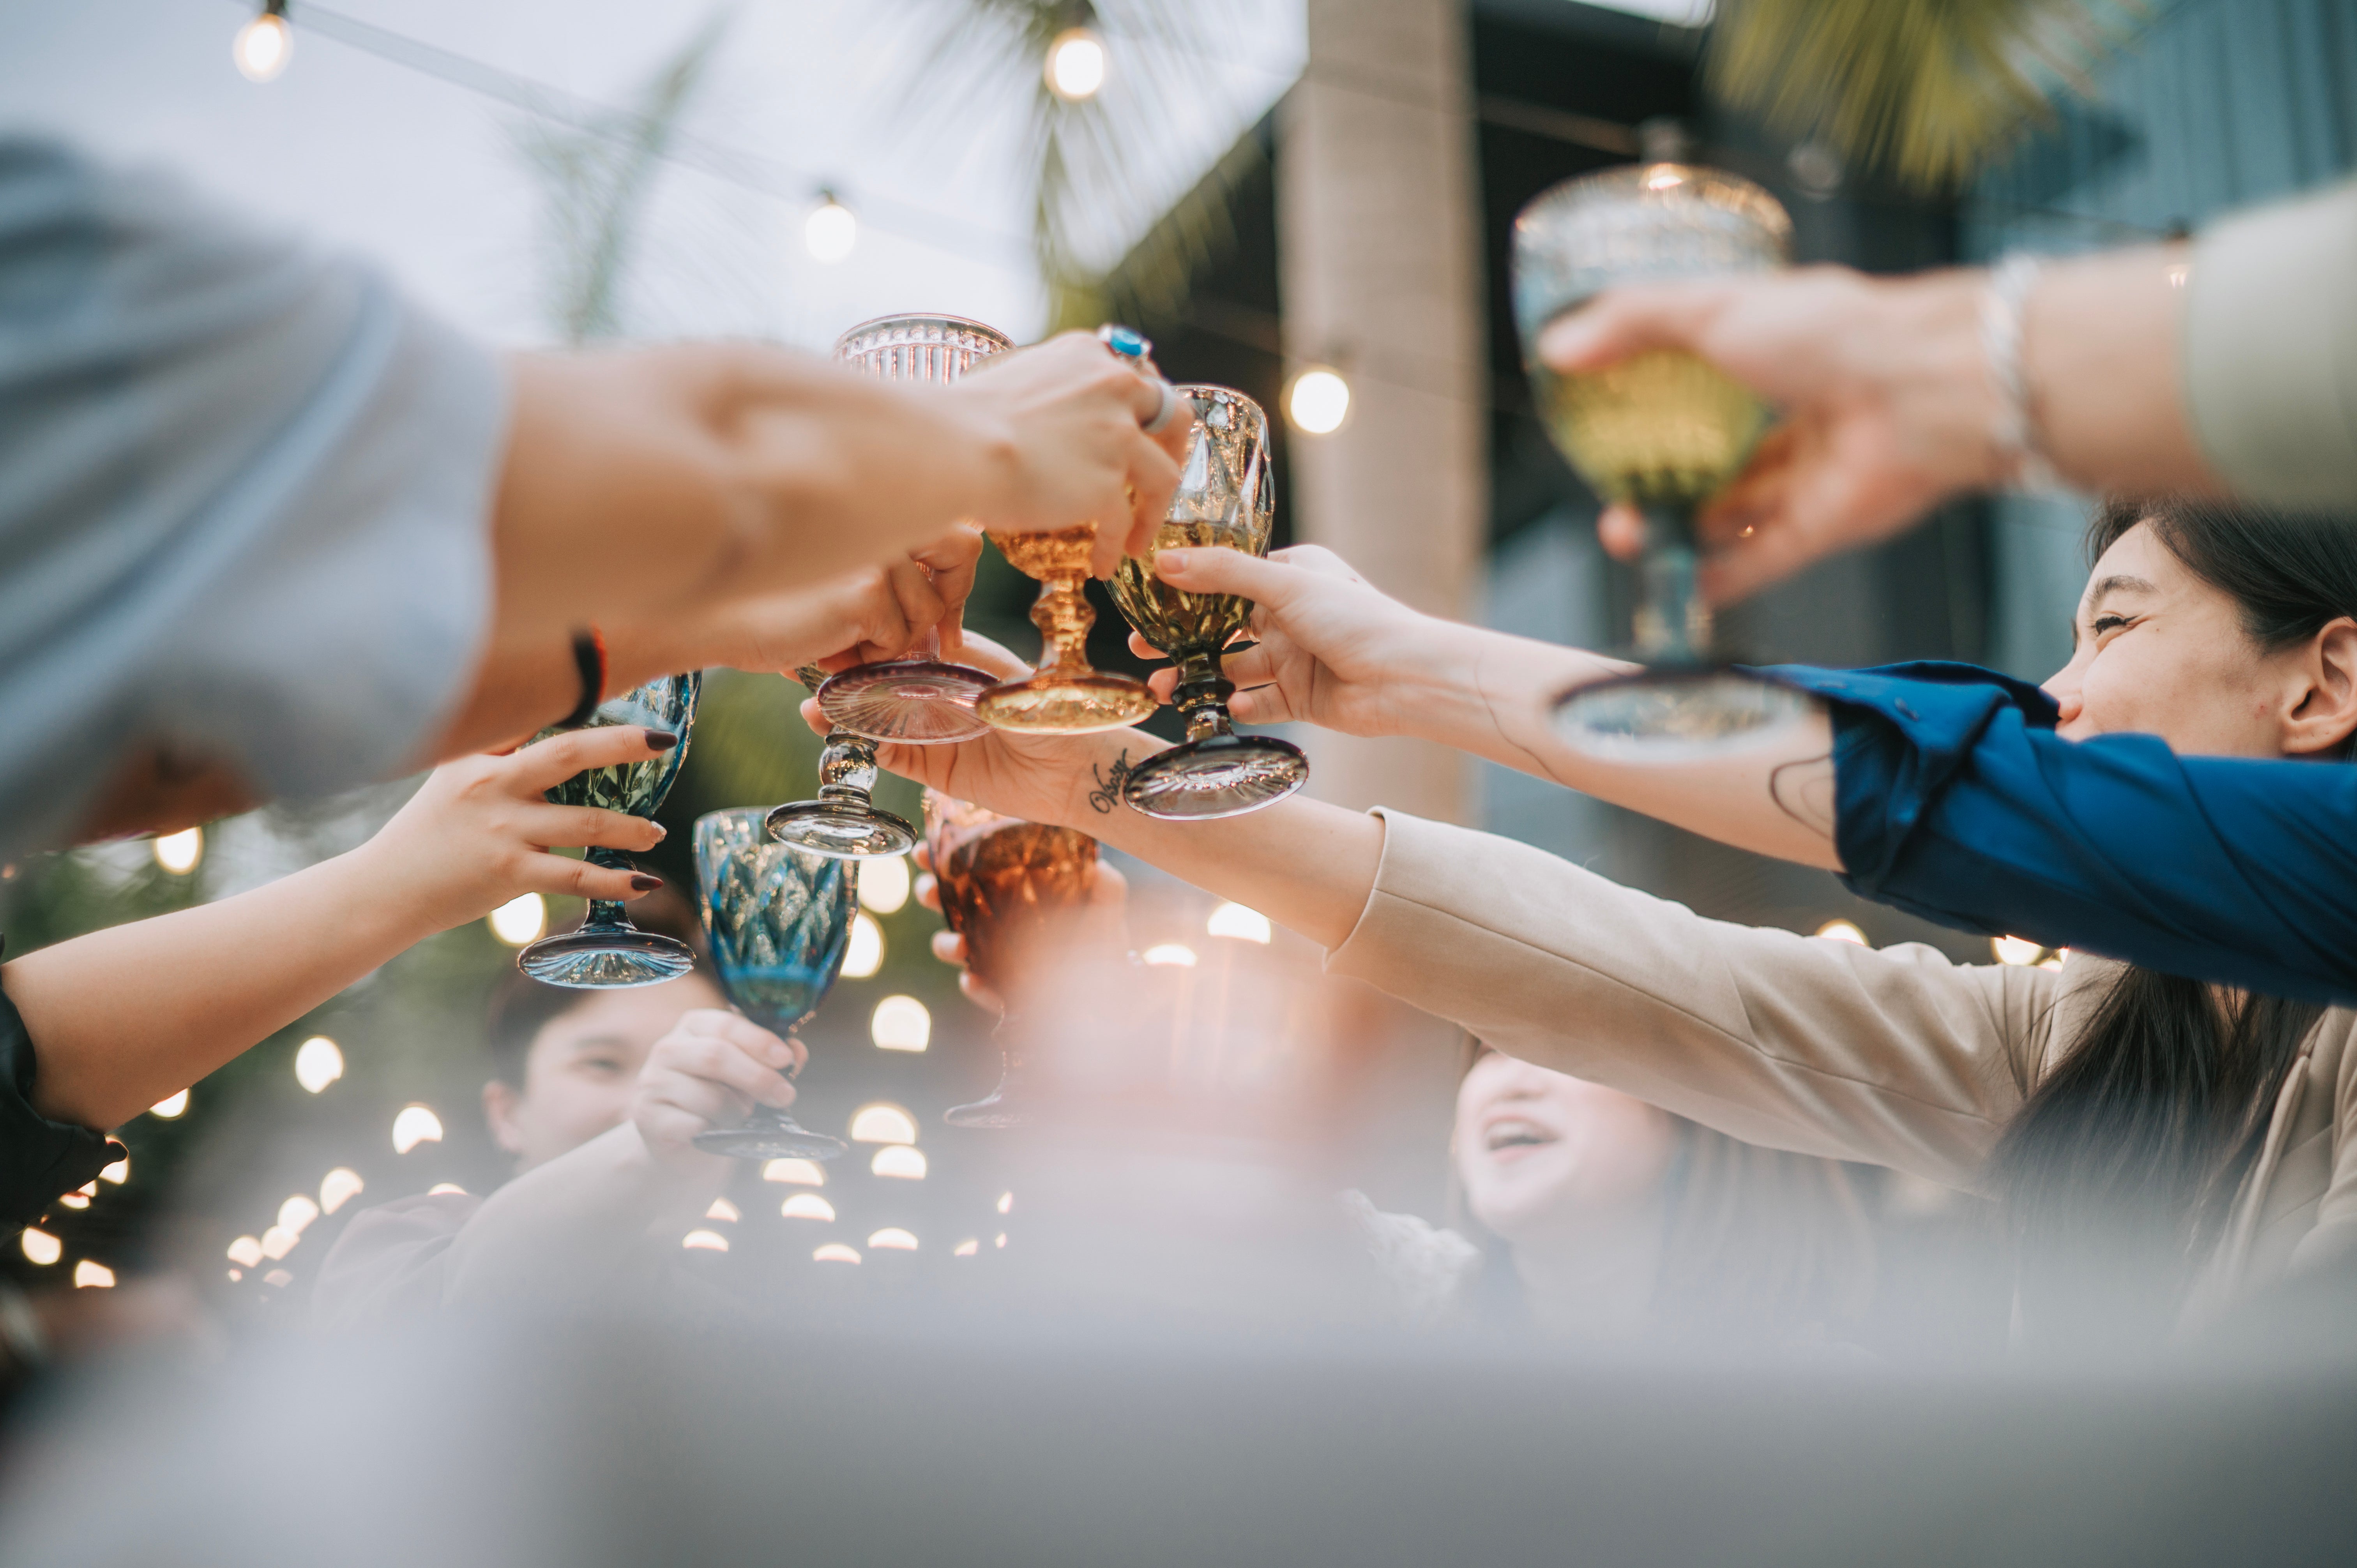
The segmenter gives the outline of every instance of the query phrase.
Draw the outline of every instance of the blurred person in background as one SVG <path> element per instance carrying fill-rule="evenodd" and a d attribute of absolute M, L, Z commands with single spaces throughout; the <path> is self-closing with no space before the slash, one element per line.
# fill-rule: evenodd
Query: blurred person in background
<path fill-rule="evenodd" d="M 178 827 L 278 796 L 321 795 L 514 740 L 660 672 L 759 655 L 765 601 L 858 572 L 893 571 L 920 624 L 863 630 L 877 652 L 896 651 L 962 603 L 979 544 L 963 521 L 1021 532 L 1105 518 L 1095 564 L 1102 575 L 1165 510 L 1189 420 L 1168 391 L 1079 334 L 998 360 L 952 389 L 888 384 L 797 352 L 743 344 L 502 357 L 430 319 L 367 264 L 310 250 L 152 173 L 119 173 L 39 136 L 0 133 L 0 689 L 25 740 L 0 752 L 0 859 L 78 839 Z"/>
<path fill-rule="evenodd" d="M 0 968 L 0 1219 L 30 1223 L 59 1196 L 90 1181 L 124 1152 L 103 1133 L 193 1083 L 427 937 L 479 918 L 527 892 L 631 901 L 662 885 L 657 877 L 551 854 L 552 843 L 647 850 L 663 836 L 659 824 L 620 812 L 551 804 L 543 791 L 584 768 L 641 761 L 678 744 L 677 736 L 618 725 L 562 734 L 508 756 L 467 757 L 438 768 L 381 831 L 358 848 L 241 895 L 81 936 L 16 958 Z"/>
<path fill-rule="evenodd" d="M 660 1306 L 718 1311 L 714 1294 L 674 1274 L 683 1236 L 721 1193 L 740 1163 L 695 1149 L 692 1138 L 712 1125 L 734 1125 L 754 1103 L 787 1108 L 806 1050 L 733 1013 L 716 984 L 700 971 L 656 985 L 600 991 L 563 989 L 511 974 L 493 995 L 490 1017 L 491 1079 L 483 1086 L 483 1110 L 494 1141 L 514 1162 L 516 1176 L 487 1197 L 430 1192 L 361 1210 L 323 1261 L 312 1298 L 315 1322 L 339 1330 L 387 1326 L 448 1309 L 568 1303 L 599 1310 Z M 634 924 L 693 943 L 698 937 L 683 902 L 664 898 L 633 911 Z"/>
<path fill-rule="evenodd" d="M 2062 969 L 1960 965 L 1916 945 L 1879 950 L 1700 918 L 1523 844 L 1383 810 L 1361 815 L 1297 796 L 1242 818 L 1168 824 L 1113 806 L 1108 783 L 1162 744 L 1135 731 L 1052 740 L 997 735 L 958 746 L 885 748 L 885 766 L 1000 811 L 1071 826 L 1286 924 L 1329 949 L 1328 966 L 1456 1023 L 1506 1053 L 1617 1089 L 1749 1144 L 1872 1165 L 2003 1198 L 2017 1264 L 2021 1321 L 2033 1337 L 2122 1345 L 2212 1319 L 2230 1305 L 2357 1248 L 2357 1012 L 2079 955 Z M 2231 769 L 2272 757 L 2274 770 L 2336 779 L 2357 720 L 2357 551 L 2302 553 L 2298 542 L 2350 538 L 2267 518 L 2160 504 L 2109 511 L 2094 536 L 2098 562 L 2075 618 L 2076 653 L 2044 698 L 2066 743 L 2138 729 Z M 1261 688 L 1237 715 L 1254 723 L 1303 715 L 1370 733 L 1438 707 L 1462 730 L 1544 772 L 1552 767 L 1544 693 L 1575 682 L 1552 679 L 1591 656 L 1488 634 L 1418 632 L 1425 659 L 1401 664 L 1396 607 L 1349 577 L 1210 550 L 1162 553 L 1161 571 L 1182 587 L 1250 594 L 1261 643 L 1229 676 Z M 1773 770 L 1822 754 L 1710 766 L 1587 767 L 1564 779 L 1675 822 L 1708 824 L 1722 807 L 1780 817 L 1791 840 L 1832 836 L 1831 768 L 1795 792 Z M 2140 857 L 2161 867 L 2202 847 L 2147 835 Z M 2212 897 L 2231 903 L 2247 883 L 2213 877 Z M 2304 853 L 2288 834 L 2269 848 L 2276 864 Z"/>
<path fill-rule="evenodd" d="M 1779 1348 L 1853 1338 L 1874 1294 L 1875 1254 L 1868 1215 L 1850 1173 L 1838 1162 L 1746 1144 L 1616 1090 L 1486 1050 L 1468 1072 L 1457 1098 L 1452 1158 L 1469 1215 L 1502 1245 L 1501 1304 L 1546 1332 L 1587 1340 L 1664 1339 L 1700 1347 Z"/>

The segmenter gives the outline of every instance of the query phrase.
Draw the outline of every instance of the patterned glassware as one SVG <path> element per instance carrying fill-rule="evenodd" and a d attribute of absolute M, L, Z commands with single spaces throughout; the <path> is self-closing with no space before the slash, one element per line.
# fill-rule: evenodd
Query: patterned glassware
<path fill-rule="evenodd" d="M 587 770 L 545 793 L 556 804 L 597 807 L 651 819 L 675 780 L 687 752 L 701 682 L 700 671 L 660 678 L 607 700 L 597 708 L 586 727 L 631 724 L 677 734 L 678 745 L 642 762 Z M 671 938 L 638 929 L 629 918 L 625 904 L 592 900 L 582 927 L 544 938 L 524 948 L 516 960 L 522 972 L 545 983 L 577 988 L 639 986 L 676 978 L 694 967 L 691 949 Z M 619 851 L 592 846 L 587 859 L 604 869 L 632 870 L 629 857 Z"/>
<path fill-rule="evenodd" d="M 1301 789 L 1308 775 L 1308 760 L 1298 747 L 1266 736 L 1235 736 L 1225 703 L 1235 688 L 1222 676 L 1222 651 L 1231 639 L 1249 626 L 1253 603 L 1236 596 L 1191 594 L 1165 584 L 1154 575 L 1153 553 L 1167 547 L 1222 547 L 1265 556 L 1273 530 L 1275 496 L 1265 413 L 1254 401 L 1229 388 L 1190 383 L 1176 390 L 1189 400 L 1196 422 L 1178 493 L 1146 557 L 1125 557 L 1113 580 L 1112 597 L 1140 637 L 1176 661 L 1178 677 L 1171 700 L 1187 723 L 1188 741 L 1130 769 L 1120 792 L 1128 806 L 1148 816 L 1177 820 L 1233 816 L 1263 808 Z"/>
<path fill-rule="evenodd" d="M 1572 746 L 1598 756 L 1666 760 L 1737 750 L 1775 739 L 1809 711 L 1808 700 L 1716 661 L 1711 613 L 1698 588 L 1695 511 L 1743 469 L 1770 415 L 1749 390 L 1697 357 L 1682 351 L 1652 350 L 1591 372 L 1558 378 L 1538 359 L 1537 341 L 1549 323 L 1615 284 L 1774 271 L 1788 265 L 1791 218 L 1764 189 L 1734 175 L 1679 163 L 1653 162 L 1574 178 L 1543 192 L 1518 214 L 1514 236 L 1513 302 L 1530 377 L 1548 433 L 1598 496 L 1636 505 L 1646 521 L 1633 651 L 1650 667 L 1640 674 L 1588 685 L 1566 695 L 1556 707 L 1556 728 Z"/>
<path fill-rule="evenodd" d="M 856 911 L 856 864 L 812 854 L 770 840 L 759 808 L 741 808 L 705 813 L 694 823 L 694 845 L 701 915 L 717 979 L 733 1005 L 753 1022 L 784 1036 L 816 1010 L 840 974 Z M 803 1129 L 782 1111 L 757 1105 L 739 1127 L 705 1130 L 694 1140 L 705 1151 L 748 1159 L 833 1158 L 847 1146 L 836 1139 Z"/>

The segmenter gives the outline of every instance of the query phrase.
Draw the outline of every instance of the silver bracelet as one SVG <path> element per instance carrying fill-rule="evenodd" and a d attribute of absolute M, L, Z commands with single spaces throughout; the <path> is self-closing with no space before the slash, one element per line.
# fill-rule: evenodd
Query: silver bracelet
<path fill-rule="evenodd" d="M 2027 300 L 2042 266 L 2039 258 L 2018 252 L 2004 256 L 1991 271 L 1979 300 L 1979 317 L 1985 360 L 1999 397 L 1999 407 L 1992 420 L 1990 438 L 2006 466 L 2007 488 L 2022 493 L 2066 493 L 2072 489 L 2039 447 L 2023 362 L 2023 317 Z"/>

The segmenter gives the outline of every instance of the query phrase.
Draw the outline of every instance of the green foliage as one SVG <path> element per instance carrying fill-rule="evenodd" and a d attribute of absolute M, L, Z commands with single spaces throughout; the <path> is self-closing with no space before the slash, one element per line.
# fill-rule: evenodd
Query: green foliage
<path fill-rule="evenodd" d="M 1730 107 L 1760 113 L 1771 127 L 1789 135 L 1820 137 L 1852 164 L 1884 170 L 1910 186 L 1927 190 L 1957 188 L 2028 128 L 2051 118 L 2050 96 L 2061 90 L 2089 91 L 2093 67 L 2144 10 L 2135 0 L 1720 0 L 1710 45 L 1709 82 Z"/>

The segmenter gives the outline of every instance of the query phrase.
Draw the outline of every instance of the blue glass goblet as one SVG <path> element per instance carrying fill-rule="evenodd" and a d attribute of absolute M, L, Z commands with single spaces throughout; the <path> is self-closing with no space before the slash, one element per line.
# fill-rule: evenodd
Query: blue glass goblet
<path fill-rule="evenodd" d="M 586 770 L 544 793 L 555 804 L 602 808 L 651 819 L 666 797 L 685 758 L 701 682 L 699 671 L 653 680 L 600 703 L 585 727 L 633 725 L 678 735 L 677 746 L 643 761 Z M 518 967 L 538 982 L 572 988 L 629 987 L 656 983 L 679 977 L 694 967 L 691 949 L 673 939 L 636 929 L 620 902 L 593 900 L 580 928 L 535 940 L 518 955 Z M 631 870 L 631 862 L 621 851 L 592 846 L 586 854 L 590 863 L 605 869 Z"/>
<path fill-rule="evenodd" d="M 856 863 L 804 851 L 770 839 L 761 808 L 740 808 L 706 813 L 694 822 L 693 840 L 702 919 L 716 976 L 728 999 L 746 1017 L 780 1035 L 788 1035 L 819 1006 L 838 976 L 849 941 L 856 908 Z M 741 1126 L 699 1133 L 694 1142 L 705 1151 L 748 1159 L 797 1157 L 827 1160 L 845 1152 L 845 1143 L 804 1129 L 776 1108 L 756 1105 Z"/>

